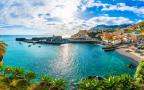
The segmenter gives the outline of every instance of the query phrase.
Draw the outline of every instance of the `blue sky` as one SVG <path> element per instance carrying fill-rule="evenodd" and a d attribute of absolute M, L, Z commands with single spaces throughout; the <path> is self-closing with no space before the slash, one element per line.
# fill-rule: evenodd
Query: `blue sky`
<path fill-rule="evenodd" d="M 81 29 L 89 29 L 97 25 L 105 24 L 108 25 L 130 24 L 136 23 L 144 20 L 144 0 L 1 0 L 0 3 L 0 35 L 9 35 L 13 34 L 20 35 L 22 34 L 27 35 L 32 34 L 53 35 L 51 34 L 68 36 L 76 32 Z"/>

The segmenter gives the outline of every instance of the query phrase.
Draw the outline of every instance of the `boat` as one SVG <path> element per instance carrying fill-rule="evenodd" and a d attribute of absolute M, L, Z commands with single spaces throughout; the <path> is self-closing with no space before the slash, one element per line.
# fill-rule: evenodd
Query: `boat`
<path fill-rule="evenodd" d="M 114 51 L 116 48 L 116 46 L 106 46 L 102 48 L 104 51 Z"/>
<path fill-rule="evenodd" d="M 28 45 L 28 47 L 31 47 L 31 45 Z"/>
<path fill-rule="evenodd" d="M 19 42 L 20 45 L 23 43 Z"/>
<path fill-rule="evenodd" d="M 127 67 L 129 68 L 133 68 L 136 67 L 132 64 L 128 64 Z"/>

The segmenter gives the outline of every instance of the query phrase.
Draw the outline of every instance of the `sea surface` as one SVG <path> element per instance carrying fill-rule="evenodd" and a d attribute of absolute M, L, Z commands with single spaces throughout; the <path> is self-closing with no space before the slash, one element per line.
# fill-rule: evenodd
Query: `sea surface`
<path fill-rule="evenodd" d="M 122 55 L 121 55 L 114 51 L 110 52 L 103 52 L 102 47 L 96 44 L 77 44 L 71 44 L 73 43 L 59 45 L 55 45 L 47 44 L 48 45 L 38 44 L 34 45 L 33 44 L 21 42 L 21 44 L 14 39 L 17 37 L 24 37 L 28 38 L 35 37 L 37 36 L 0 36 L 0 41 L 2 40 L 6 43 L 8 44 L 5 56 L 4 57 L 4 64 L 7 65 L 15 67 L 21 67 L 25 69 L 26 70 L 31 70 L 36 72 L 38 79 L 43 75 L 47 75 L 60 78 L 63 78 L 69 81 L 72 81 L 79 80 L 88 76 L 103 76 L 103 77 L 111 75 L 117 75 L 124 74 L 126 73 L 131 75 L 132 77 L 134 74 L 136 69 L 130 69 L 126 66 L 129 64 L 133 64 L 136 65 L 132 60 Z M 29 45 L 32 45 L 30 48 Z"/>

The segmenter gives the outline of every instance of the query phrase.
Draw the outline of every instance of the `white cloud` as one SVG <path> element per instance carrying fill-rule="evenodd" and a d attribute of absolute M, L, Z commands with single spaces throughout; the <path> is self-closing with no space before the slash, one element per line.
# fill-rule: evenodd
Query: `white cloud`
<path fill-rule="evenodd" d="M 2 24 L 17 25 L 21 25 L 27 27 L 27 28 L 18 30 L 14 29 L 10 31 L 11 30 L 6 30 L 4 34 L 9 33 L 15 34 L 14 33 L 20 34 L 25 33 L 25 34 L 34 32 L 36 34 L 53 34 L 70 35 L 76 32 L 80 29 L 88 29 L 96 25 L 101 24 L 118 24 L 133 23 L 133 22 L 126 18 L 122 17 L 111 17 L 107 15 L 99 16 L 94 17 L 88 20 L 84 20 L 80 18 L 79 19 L 80 11 L 79 13 L 80 7 L 82 11 L 89 7 L 91 7 L 95 6 L 100 7 L 100 6 L 104 7 L 103 10 L 112 10 L 112 6 L 114 10 L 115 9 L 119 8 L 114 6 L 116 5 L 106 4 L 105 4 L 98 2 L 95 3 L 93 0 L 83 0 L 5 0 L 1 3 L 4 3 L 4 5 L 3 9 L 0 9 L 0 23 Z M 121 3 L 121 4 L 117 5 L 120 7 L 120 10 L 124 10 L 123 7 L 131 8 L 125 5 Z M 143 13 L 143 11 L 140 10 L 137 12 L 141 12 L 140 11 Z M 1 31 L 5 31 L 1 29 L 0 29 Z M 82 3 L 86 3 L 87 4 L 82 4 Z M 32 28 L 31 30 L 29 29 L 28 28 Z M 27 31 L 24 29 L 28 29 Z M 133 10 L 131 9 L 130 9 L 128 10 Z"/>
<path fill-rule="evenodd" d="M 134 1 L 139 1 L 144 2 L 144 0 L 131 0 Z"/>
<path fill-rule="evenodd" d="M 130 6 L 128 6 L 124 3 L 118 3 L 115 5 L 110 5 L 110 4 L 104 7 L 102 10 L 105 11 L 115 10 L 120 11 L 130 11 L 134 13 L 141 14 L 143 14 L 144 16 L 144 7 L 141 7 L 139 8 L 135 6 L 136 7 L 132 6 L 134 7 Z"/>
<path fill-rule="evenodd" d="M 144 7 L 139 7 L 139 8 L 136 6 L 129 6 L 124 3 L 118 3 L 114 5 L 114 4 L 101 3 L 100 1 L 95 2 L 94 0 L 91 0 L 87 1 L 86 5 L 82 5 L 82 10 L 86 10 L 87 8 L 94 7 L 102 7 L 102 10 L 105 11 L 117 10 L 118 11 L 130 11 L 137 14 L 141 14 L 144 15 Z M 137 0 L 140 1 L 144 1 L 144 0 Z"/>

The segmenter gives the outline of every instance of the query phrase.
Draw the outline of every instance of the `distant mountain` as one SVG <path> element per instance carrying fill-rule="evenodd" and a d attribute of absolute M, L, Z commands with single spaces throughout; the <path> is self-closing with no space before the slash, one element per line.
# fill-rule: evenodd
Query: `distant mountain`
<path fill-rule="evenodd" d="M 90 29 L 93 30 L 98 30 L 105 29 L 103 30 L 112 29 L 125 28 L 131 26 L 131 24 L 125 24 L 121 25 L 98 25 Z"/>

